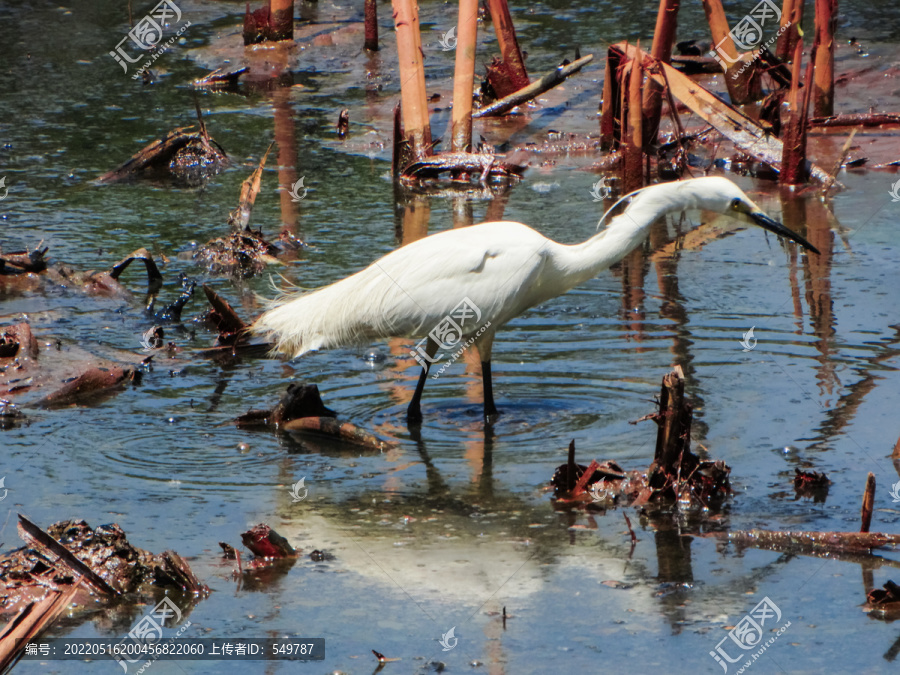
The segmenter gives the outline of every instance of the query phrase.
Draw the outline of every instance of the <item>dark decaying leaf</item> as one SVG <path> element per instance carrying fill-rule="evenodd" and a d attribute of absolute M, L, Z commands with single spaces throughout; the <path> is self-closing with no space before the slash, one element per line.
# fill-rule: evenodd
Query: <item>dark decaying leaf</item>
<path fill-rule="evenodd" d="M 163 138 L 150 143 L 117 168 L 101 176 L 98 181 L 102 183 L 113 183 L 143 178 L 158 179 L 173 179 L 190 185 L 202 183 L 205 179 L 214 175 L 228 164 L 228 159 L 224 150 L 212 138 L 204 137 L 203 132 L 189 133 L 184 131 L 193 127 L 180 127 L 170 132 Z"/>
<path fill-rule="evenodd" d="M 289 543 L 286 539 L 266 524 L 260 524 L 241 534 L 242 542 L 257 556 L 263 558 L 274 558 L 295 557 L 299 554 Z"/>

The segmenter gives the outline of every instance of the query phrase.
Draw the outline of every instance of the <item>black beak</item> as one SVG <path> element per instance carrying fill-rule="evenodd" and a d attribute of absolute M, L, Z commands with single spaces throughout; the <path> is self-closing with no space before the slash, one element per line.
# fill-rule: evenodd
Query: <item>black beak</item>
<path fill-rule="evenodd" d="M 799 244 L 808 250 L 813 252 L 819 255 L 819 251 L 804 238 L 790 230 L 780 223 L 774 220 L 761 211 L 757 211 L 749 214 L 750 218 L 759 226 L 777 235 L 791 240 Z"/>

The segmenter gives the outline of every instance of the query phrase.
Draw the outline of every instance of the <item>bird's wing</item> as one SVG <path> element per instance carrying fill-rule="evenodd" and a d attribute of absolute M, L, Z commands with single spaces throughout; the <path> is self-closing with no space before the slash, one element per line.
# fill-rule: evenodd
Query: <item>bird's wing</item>
<path fill-rule="evenodd" d="M 253 325 L 253 330 L 274 339 L 278 351 L 297 356 L 307 351 L 393 336 L 422 337 L 463 304 L 477 308 L 466 317 L 478 323 L 472 332 L 489 320 L 495 329 L 520 312 L 519 307 L 528 302 L 528 289 L 543 265 L 547 239 L 527 226 L 517 223 L 497 222 L 441 232 L 393 251 L 358 273 L 318 290 L 295 297 L 262 315 Z"/>

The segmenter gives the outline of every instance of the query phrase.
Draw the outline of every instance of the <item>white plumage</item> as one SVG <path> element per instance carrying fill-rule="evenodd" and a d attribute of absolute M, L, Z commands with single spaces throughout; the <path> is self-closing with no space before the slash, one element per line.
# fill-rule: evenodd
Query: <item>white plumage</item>
<path fill-rule="evenodd" d="M 496 330 L 527 309 L 559 295 L 593 277 L 621 259 L 643 241 L 651 224 L 666 213 L 692 209 L 712 210 L 748 220 L 815 251 L 809 243 L 766 216 L 735 184 L 725 178 L 709 177 L 650 186 L 633 194 L 629 208 L 612 220 L 607 228 L 580 244 L 566 245 L 550 240 L 524 224 L 504 221 L 440 232 L 393 251 L 361 271 L 326 287 L 291 298 L 259 316 L 251 330 L 274 341 L 274 350 L 296 357 L 309 351 L 367 342 L 388 337 L 424 338 L 466 298 L 482 313 L 479 321 L 465 323 L 461 344 L 489 322 L 490 327 L 478 336 L 473 345 L 479 350 L 484 372 L 486 416 L 495 413 L 490 382 L 491 347 Z M 407 416 L 412 421 L 420 420 L 419 401 L 427 372 L 424 368 Z"/>

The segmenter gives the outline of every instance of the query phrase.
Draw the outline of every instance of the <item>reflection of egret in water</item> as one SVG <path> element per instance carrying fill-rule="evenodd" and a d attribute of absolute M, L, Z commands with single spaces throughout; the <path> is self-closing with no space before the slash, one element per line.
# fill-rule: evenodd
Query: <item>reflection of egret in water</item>
<path fill-rule="evenodd" d="M 587 517 L 576 511 L 559 513 L 548 520 L 547 503 L 507 491 L 502 480 L 495 481 L 489 461 L 493 439 L 489 430 L 482 447 L 484 459 L 478 474 L 463 483 L 445 478 L 422 440 L 417 441 L 418 454 L 425 467 L 425 481 L 420 470 L 392 471 L 359 489 L 346 485 L 332 492 L 341 501 L 291 504 L 288 490 L 280 490 L 281 534 L 300 548 L 323 547 L 336 557 L 330 568 L 341 575 L 343 592 L 380 607 L 396 603 L 401 612 L 391 614 L 390 631 L 400 627 L 411 639 L 413 652 L 432 657 L 433 641 L 453 624 L 469 650 L 476 649 L 487 666 L 501 668 L 511 644 L 507 640 L 521 637 L 514 618 L 508 638 L 499 615 L 504 606 L 513 615 L 535 616 L 559 607 L 561 579 L 577 578 L 585 591 L 596 592 L 608 579 L 625 581 L 616 591 L 603 592 L 604 614 L 641 631 L 663 622 L 676 632 L 691 624 L 739 615 L 749 610 L 745 593 L 754 591 L 775 564 L 735 574 L 736 591 L 694 586 L 695 574 L 690 547 L 715 547 L 712 541 L 694 542 L 669 514 L 644 525 L 635 558 L 627 561 L 629 547 L 622 532 L 622 515 L 615 510 L 593 517 L 601 530 L 589 534 L 576 526 Z M 374 625 L 357 628 L 378 635 L 389 628 Z"/>
<path fill-rule="evenodd" d="M 352 594 L 357 586 L 369 601 L 380 604 L 396 601 L 408 606 L 408 614 L 394 615 L 391 625 L 413 625 L 408 635 L 424 646 L 453 623 L 467 639 L 467 648 L 473 650 L 471 636 L 480 629 L 483 637 L 478 648 L 490 672 L 503 672 L 510 645 L 500 615 L 505 607 L 513 614 L 533 614 L 558 605 L 559 579 L 577 577 L 586 588 L 596 588 L 610 579 L 626 579 L 619 589 L 604 598 L 604 613 L 646 631 L 648 623 L 664 621 L 675 634 L 691 623 L 721 620 L 722 613 L 736 617 L 747 610 L 746 598 L 781 560 L 736 577 L 737 591 L 695 588 L 690 536 L 679 519 L 668 514 L 644 523 L 636 558 L 629 554 L 617 508 L 594 516 L 574 510 L 555 514 L 548 527 L 546 502 L 506 491 L 503 479 L 495 480 L 493 468 L 494 427 L 473 424 L 465 444 L 470 476 L 463 483 L 445 478 L 417 429 L 412 432 L 419 462 L 404 461 L 402 454 L 384 461 L 392 466 L 361 490 L 346 486 L 329 489 L 338 500 L 341 493 L 353 495 L 340 501 L 291 503 L 287 487 L 278 492 L 283 535 L 300 547 L 323 546 L 334 556 L 333 569 L 342 573 L 342 589 Z M 592 525 L 591 540 L 587 543 L 579 525 L 586 518 Z M 281 479 L 286 486 L 295 478 L 287 465 Z M 694 546 L 715 546 L 708 540 Z"/>
<path fill-rule="evenodd" d="M 341 504 L 315 504 L 315 511 L 304 510 L 294 533 L 289 522 L 280 532 L 292 541 L 328 542 L 328 551 L 336 556 L 335 566 L 359 577 L 343 581 L 351 586 L 359 583 L 371 597 L 374 583 L 390 596 L 395 593 L 412 601 L 411 614 L 425 613 L 416 624 L 423 645 L 433 639 L 436 630 L 446 631 L 445 618 L 459 623 L 460 633 L 471 635 L 482 623 L 484 660 L 491 668 L 501 667 L 507 657 L 503 641 L 503 628 L 499 620 L 482 621 L 483 614 L 498 614 L 511 598 L 527 596 L 542 587 L 540 566 L 531 560 L 536 553 L 523 541 L 523 532 L 513 539 L 495 530 L 507 528 L 500 513 L 489 524 L 472 518 L 474 513 L 534 508 L 505 493 L 494 499 L 490 462 L 476 461 L 472 465 L 479 477 L 475 490 L 460 498 L 451 494 L 451 488 L 430 457 L 426 442 L 416 439 L 420 462 L 426 468 L 424 485 L 409 471 L 412 465 L 407 462 L 385 473 L 378 491 L 369 490 Z M 370 514 L 382 527 L 354 529 L 354 520 L 369 522 Z M 484 456 L 491 453 L 483 448 L 491 443 L 489 435 L 479 442 Z M 285 511 L 296 512 L 300 509 L 285 504 Z M 291 478 L 286 472 L 281 480 Z"/>

